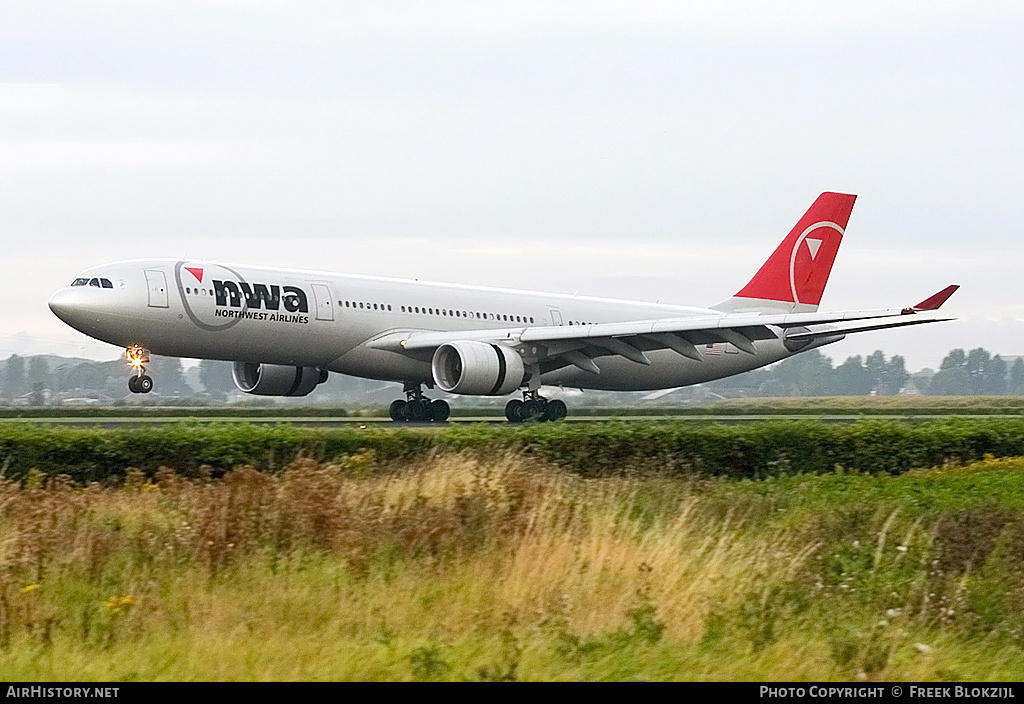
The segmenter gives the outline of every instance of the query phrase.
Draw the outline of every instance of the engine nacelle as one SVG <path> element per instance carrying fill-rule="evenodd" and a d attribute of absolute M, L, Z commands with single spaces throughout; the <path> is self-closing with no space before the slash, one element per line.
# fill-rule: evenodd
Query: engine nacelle
<path fill-rule="evenodd" d="M 232 370 L 234 383 L 241 391 L 256 395 L 279 396 L 306 396 L 319 384 L 327 380 L 329 372 L 312 367 L 301 367 L 244 362 L 234 362 Z"/>
<path fill-rule="evenodd" d="M 513 392 L 523 383 L 526 374 L 522 359 L 516 351 L 504 346 L 473 341 L 457 341 L 442 345 L 435 351 L 432 362 L 432 374 L 436 385 L 444 391 L 455 394 L 500 396 Z"/>

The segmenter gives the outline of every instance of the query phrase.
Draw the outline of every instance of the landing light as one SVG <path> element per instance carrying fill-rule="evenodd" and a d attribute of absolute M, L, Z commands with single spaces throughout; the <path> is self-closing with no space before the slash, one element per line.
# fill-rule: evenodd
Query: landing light
<path fill-rule="evenodd" d="M 148 360 L 145 350 L 142 348 L 137 346 L 133 346 L 126 349 L 126 358 L 130 367 L 137 369 L 141 369 Z"/>

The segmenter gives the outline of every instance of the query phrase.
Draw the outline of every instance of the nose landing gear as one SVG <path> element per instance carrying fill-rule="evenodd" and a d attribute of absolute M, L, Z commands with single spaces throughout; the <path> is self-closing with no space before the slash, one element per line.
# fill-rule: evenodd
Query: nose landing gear
<path fill-rule="evenodd" d="M 447 402 L 439 399 L 431 400 L 423 396 L 420 383 L 406 382 L 403 389 L 408 400 L 396 400 L 391 403 L 389 409 L 389 415 L 394 422 L 443 422 L 447 420 L 450 414 L 450 408 Z"/>
<path fill-rule="evenodd" d="M 126 357 L 128 364 L 134 371 L 134 375 L 129 378 L 128 385 L 130 392 L 146 394 L 152 391 L 154 384 L 152 378 L 145 373 L 145 364 L 149 362 L 148 352 L 137 345 L 126 349 Z"/>

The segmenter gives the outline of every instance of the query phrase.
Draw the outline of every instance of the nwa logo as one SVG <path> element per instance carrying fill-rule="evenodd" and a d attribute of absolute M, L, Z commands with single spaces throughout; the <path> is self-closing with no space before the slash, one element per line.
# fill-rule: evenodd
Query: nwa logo
<path fill-rule="evenodd" d="M 291 324 L 306 325 L 310 322 L 308 294 L 300 287 L 247 282 L 243 274 L 227 265 L 206 263 L 200 266 L 179 260 L 175 265 L 174 276 L 185 314 L 198 328 L 213 332 L 225 331 L 246 320 L 263 324 Z"/>
<path fill-rule="evenodd" d="M 262 309 L 276 311 L 280 310 L 282 305 L 285 311 L 292 313 L 309 313 L 307 296 L 300 287 L 271 285 L 258 283 L 227 281 L 212 279 L 216 306 L 239 308 L 244 307 L 250 310 Z"/>

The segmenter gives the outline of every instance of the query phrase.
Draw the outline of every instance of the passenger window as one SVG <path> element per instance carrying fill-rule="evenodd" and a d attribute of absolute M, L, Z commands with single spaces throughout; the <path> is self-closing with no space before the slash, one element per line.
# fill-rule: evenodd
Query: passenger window
<path fill-rule="evenodd" d="M 361 310 L 364 306 L 362 302 L 359 303 L 359 307 Z"/>
<path fill-rule="evenodd" d="M 387 310 L 390 312 L 392 309 L 391 305 L 389 303 L 387 306 Z"/>

